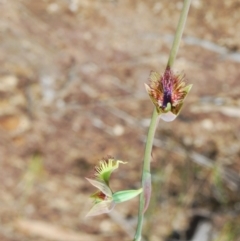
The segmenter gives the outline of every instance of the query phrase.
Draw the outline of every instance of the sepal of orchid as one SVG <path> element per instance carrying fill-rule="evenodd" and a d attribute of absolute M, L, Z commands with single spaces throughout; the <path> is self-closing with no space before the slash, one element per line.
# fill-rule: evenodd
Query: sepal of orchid
<path fill-rule="evenodd" d="M 104 182 L 98 181 L 93 179 L 87 178 L 86 178 L 91 184 L 97 188 L 104 194 L 108 197 L 111 197 L 112 196 L 112 192 L 108 185 Z M 93 197 L 94 199 L 94 194 L 90 197 Z"/>
<path fill-rule="evenodd" d="M 86 216 L 86 217 L 99 215 L 101 214 L 110 212 L 113 209 L 115 205 L 115 203 L 112 196 L 113 194 L 111 190 L 108 185 L 104 182 L 98 181 L 92 179 L 86 178 L 91 184 L 97 188 L 98 188 L 98 191 L 91 195 L 90 198 L 93 199 L 94 205 L 91 209 Z"/>
<path fill-rule="evenodd" d="M 108 185 L 109 184 L 109 180 L 111 175 L 114 170 L 118 169 L 120 163 L 121 164 L 125 164 L 127 163 L 119 160 L 115 160 L 114 158 L 105 158 L 107 159 L 100 160 L 99 165 L 95 167 L 95 175 L 97 179 L 104 182 Z"/>
<path fill-rule="evenodd" d="M 167 122 L 172 121 L 177 117 L 181 110 L 184 101 L 187 95 L 191 89 L 192 85 L 185 86 L 184 78 L 184 74 L 178 75 L 174 74 L 172 70 L 167 68 L 162 76 L 158 73 L 152 71 L 149 79 L 150 83 L 145 85 L 146 90 L 150 97 L 150 98 L 155 106 L 160 118 Z"/>
<path fill-rule="evenodd" d="M 126 190 L 115 192 L 112 197 L 114 202 L 117 203 L 121 203 L 129 200 L 137 196 L 141 193 L 142 193 L 142 188 L 141 188 L 137 190 Z"/>
<path fill-rule="evenodd" d="M 112 200 L 104 200 L 106 201 L 102 201 L 95 204 L 90 210 L 87 214 L 86 217 L 92 216 L 96 216 L 101 214 L 108 213 L 115 207 L 115 202 Z"/>

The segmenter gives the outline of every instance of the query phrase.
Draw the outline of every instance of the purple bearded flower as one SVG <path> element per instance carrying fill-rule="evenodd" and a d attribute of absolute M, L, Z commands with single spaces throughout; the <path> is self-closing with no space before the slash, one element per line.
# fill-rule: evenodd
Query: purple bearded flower
<path fill-rule="evenodd" d="M 177 75 L 173 73 L 171 69 L 167 68 L 162 76 L 158 73 L 152 71 L 150 75 L 150 83 L 145 85 L 147 91 L 153 103 L 156 107 L 158 113 L 163 120 L 168 121 L 172 121 L 176 118 L 180 111 L 183 105 L 184 100 L 186 97 L 192 86 L 193 85 L 186 85 L 184 81 L 184 74 Z"/>

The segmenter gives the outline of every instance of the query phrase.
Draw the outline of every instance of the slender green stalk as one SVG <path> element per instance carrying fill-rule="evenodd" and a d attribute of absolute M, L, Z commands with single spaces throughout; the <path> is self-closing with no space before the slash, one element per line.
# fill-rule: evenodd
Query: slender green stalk
<path fill-rule="evenodd" d="M 156 108 L 154 108 L 146 142 L 143 167 L 142 172 L 142 183 L 143 189 L 146 185 L 150 178 L 150 186 L 151 184 L 151 174 L 150 167 L 151 155 L 153 143 L 154 136 L 158 121 L 158 114 Z M 172 67 L 177 54 L 180 43 L 182 36 L 183 31 L 186 21 L 189 9 L 191 2 L 191 0 L 184 0 L 183 7 L 178 24 L 175 36 L 169 57 L 168 63 L 167 64 L 167 68 L 171 68 Z M 146 203 L 144 203 L 150 201 L 144 199 L 146 198 L 144 190 L 143 193 L 140 195 L 139 202 L 138 221 L 136 233 L 134 239 L 134 241 L 139 241 L 141 240 L 141 236 L 144 216 L 144 212 L 146 207 Z"/>
<path fill-rule="evenodd" d="M 144 188 L 145 183 L 150 176 L 150 167 L 151 155 L 153 143 L 154 136 L 158 121 L 158 114 L 156 110 L 156 108 L 154 108 L 154 109 L 151 121 L 149 128 L 148 134 L 146 142 L 145 150 L 143 167 L 142 174 L 142 185 Z M 141 239 L 141 235 L 143 222 L 144 214 L 145 201 L 144 192 L 142 192 L 140 196 L 139 203 L 138 222 L 137 228 L 135 236 L 134 241 L 140 241 Z"/>
<path fill-rule="evenodd" d="M 191 0 L 184 0 L 182 11 L 180 16 L 177 28 L 174 39 L 172 47 L 170 53 L 167 65 L 167 68 L 169 68 L 173 67 L 173 64 L 175 60 L 179 47 L 181 40 L 183 32 L 187 18 L 189 9 L 191 4 Z"/>

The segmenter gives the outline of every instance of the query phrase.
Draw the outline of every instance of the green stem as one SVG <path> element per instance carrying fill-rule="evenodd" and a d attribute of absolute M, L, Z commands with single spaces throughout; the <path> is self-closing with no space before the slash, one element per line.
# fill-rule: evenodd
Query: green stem
<path fill-rule="evenodd" d="M 143 187 L 145 183 L 147 178 L 149 178 L 150 172 L 150 165 L 152 148 L 153 144 L 154 136 L 158 121 L 158 114 L 156 108 L 154 108 L 151 121 L 149 128 L 148 134 L 146 142 L 145 150 L 143 167 L 142 174 L 142 185 Z M 144 212 L 145 201 L 144 192 L 142 192 L 140 196 L 139 203 L 138 222 L 137 228 L 135 236 L 134 241 L 140 241 L 141 239 L 142 225 L 143 224 Z"/>
<path fill-rule="evenodd" d="M 191 4 L 191 0 L 184 0 L 182 11 L 180 16 L 177 28 L 172 46 L 169 57 L 167 65 L 167 68 L 169 68 L 173 67 L 173 64 L 175 60 L 179 47 L 181 40 L 183 32 L 187 18 L 189 9 Z"/>
<path fill-rule="evenodd" d="M 146 142 L 143 167 L 142 174 L 142 184 L 143 188 L 144 186 L 150 177 L 151 179 L 150 165 L 152 148 L 153 144 L 154 136 L 158 121 L 158 114 L 156 108 L 154 108 L 150 125 Z M 167 64 L 167 68 L 171 68 L 172 67 L 176 57 L 182 36 L 188 13 L 191 2 L 191 0 L 184 0 L 183 7 L 178 24 L 175 36 L 169 57 L 168 63 Z M 136 233 L 134 239 L 134 241 L 139 241 L 141 240 L 141 236 L 144 216 L 145 201 L 144 191 L 142 192 L 140 196 L 139 202 L 138 221 Z"/>

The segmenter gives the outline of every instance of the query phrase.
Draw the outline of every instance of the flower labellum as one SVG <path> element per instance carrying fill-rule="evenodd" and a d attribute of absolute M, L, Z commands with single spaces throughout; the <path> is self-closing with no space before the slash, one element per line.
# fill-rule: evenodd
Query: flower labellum
<path fill-rule="evenodd" d="M 158 73 L 152 71 L 150 75 L 150 83 L 145 85 L 147 91 L 153 103 L 156 107 L 157 111 L 160 116 L 160 118 L 167 122 L 172 121 L 176 118 L 180 111 L 183 105 L 184 100 L 186 97 L 192 86 L 193 85 L 185 85 L 184 78 L 183 74 L 178 75 L 174 74 L 170 68 L 167 68 L 162 76 Z"/>
<path fill-rule="evenodd" d="M 120 163 L 121 164 L 125 164 L 127 163 L 119 160 L 115 160 L 115 159 L 111 157 L 107 157 L 100 161 L 98 166 L 95 166 L 95 174 L 94 174 L 97 179 L 107 184 L 108 186 L 109 180 L 111 175 L 114 170 L 118 169 Z"/>

